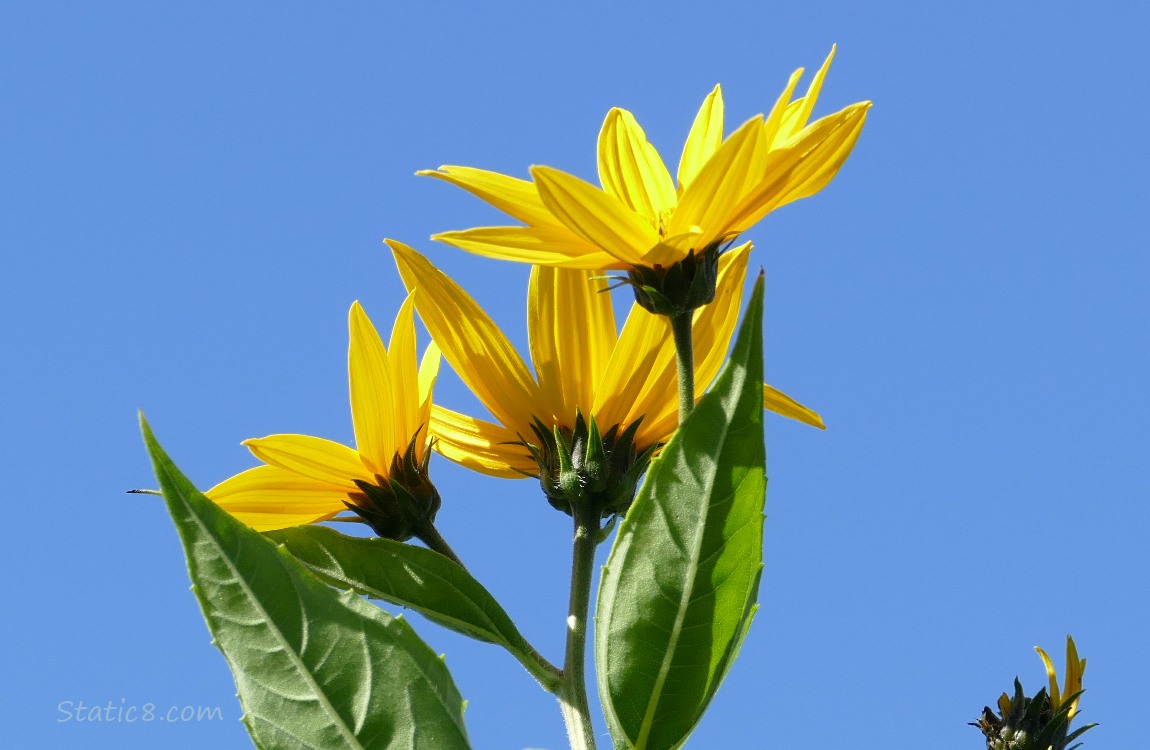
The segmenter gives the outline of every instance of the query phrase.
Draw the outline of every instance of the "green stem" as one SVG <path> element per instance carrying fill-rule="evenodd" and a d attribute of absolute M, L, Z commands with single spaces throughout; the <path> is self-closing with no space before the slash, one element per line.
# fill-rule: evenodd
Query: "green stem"
<path fill-rule="evenodd" d="M 431 549 L 443 555 L 454 562 L 466 571 L 466 568 L 460 559 L 444 538 L 438 531 L 433 523 L 430 522 L 420 523 L 419 527 L 414 534 Z"/>
<path fill-rule="evenodd" d="M 669 316 L 676 349 L 679 396 L 679 422 L 682 423 L 694 408 L 695 401 L 694 390 L 694 358 L 692 336 L 693 315 L 691 311 L 686 311 Z"/>
<path fill-rule="evenodd" d="M 594 750 L 595 744 L 586 687 L 585 658 L 590 594 L 594 565 L 594 555 L 598 540 L 598 517 L 577 505 L 573 511 L 575 531 L 573 546 L 572 573 L 563 680 L 556 694 L 564 717 L 572 750 Z"/>

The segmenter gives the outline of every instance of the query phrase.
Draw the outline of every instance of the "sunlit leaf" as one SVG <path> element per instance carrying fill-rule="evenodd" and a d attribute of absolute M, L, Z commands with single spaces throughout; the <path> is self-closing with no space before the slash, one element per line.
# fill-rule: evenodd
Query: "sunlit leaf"
<path fill-rule="evenodd" d="M 501 645 L 514 655 L 547 689 L 553 690 L 558 684 L 557 671 L 544 662 L 518 631 L 511 619 L 488 591 L 462 567 L 440 554 L 428 549 L 385 539 L 350 537 L 325 527 L 305 526 L 265 533 L 270 538 L 281 543 L 312 572 L 338 588 L 351 589 L 371 597 L 413 609 L 441 625 L 476 639 Z"/>
<path fill-rule="evenodd" d="M 762 281 L 759 277 L 730 359 L 717 381 L 653 463 L 636 500 L 622 524 L 603 574 L 598 603 L 595 646 L 601 698 L 616 746 L 649 750 L 680 747 L 698 722 L 732 663 L 753 616 L 762 564 L 762 534 L 766 481 L 762 413 Z"/>
<path fill-rule="evenodd" d="M 269 749 L 396 749 L 429 750 L 469 748 L 462 716 L 464 705 L 442 659 L 436 656 L 402 618 L 394 618 L 351 592 L 338 592 L 310 574 L 284 550 L 230 516 L 196 490 L 163 451 L 142 419 L 142 432 L 161 488 L 185 551 L 194 591 L 215 641 L 233 672 L 247 727 L 257 747 Z"/>

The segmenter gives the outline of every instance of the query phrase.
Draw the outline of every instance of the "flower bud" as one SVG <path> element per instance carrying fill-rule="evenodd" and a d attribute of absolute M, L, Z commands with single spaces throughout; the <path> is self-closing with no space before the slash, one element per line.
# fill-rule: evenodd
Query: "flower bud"
<path fill-rule="evenodd" d="M 624 513 L 633 501 L 640 477 L 647 468 L 654 446 L 639 454 L 633 439 L 640 422 L 634 422 L 621 432 L 617 424 L 602 435 L 593 416 L 588 422 L 577 412 L 574 429 L 556 426 L 549 430 L 537 419 L 533 430 L 539 444 L 525 442 L 539 466 L 538 478 L 545 495 L 552 506 L 570 516 L 576 506 L 603 517 Z"/>

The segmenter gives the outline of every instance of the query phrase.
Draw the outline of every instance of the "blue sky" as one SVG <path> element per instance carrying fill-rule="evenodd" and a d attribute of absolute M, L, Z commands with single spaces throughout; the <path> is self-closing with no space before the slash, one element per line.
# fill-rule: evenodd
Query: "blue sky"
<path fill-rule="evenodd" d="M 714 3 L 449 4 L 5 3 L 0 10 L 0 405 L 7 536 L 2 546 L 5 676 L 0 703 L 0 737 L 6 746 L 49 748 L 245 747 L 232 680 L 197 611 L 174 529 L 158 499 L 123 492 L 154 484 L 135 422 L 140 407 L 175 460 L 203 489 L 254 463 L 239 441 L 279 431 L 351 440 L 346 388 L 346 309 L 357 298 L 384 329 L 401 302 L 401 286 L 382 237 L 413 243 L 463 284 L 522 345 L 527 268 L 475 258 L 427 239 L 429 233 L 503 221 L 480 201 L 413 171 L 454 162 L 522 175 L 541 162 L 593 179 L 595 134 L 610 106 L 630 108 L 668 160 L 675 160 L 700 100 L 722 82 L 731 125 L 770 107 L 794 67 L 816 68 L 835 41 L 840 48 L 815 115 L 867 98 L 876 102 L 854 155 L 824 193 L 780 210 L 747 234 L 766 273 L 766 378 L 824 414 L 827 432 L 768 418 L 768 513 L 762 607 L 734 669 L 689 747 L 981 747 L 970 720 L 1018 675 L 1032 692 L 1043 679 L 1035 643 L 1059 654 L 1069 632 L 1089 662 L 1082 717 L 1103 724 L 1087 736 L 1087 747 L 1133 747 L 1144 735 L 1150 473 L 1148 469 L 1148 233 L 1146 12 L 1136 3 Z M 536 484 L 480 478 L 436 459 L 443 533 L 540 649 L 558 659 L 562 644 L 569 524 L 543 501 Z M 469 728 L 476 748 L 564 748 L 562 721 L 552 699 L 496 647 L 464 641 L 413 617 L 420 634 L 445 655 L 468 704 Z M 221 707 L 222 721 L 141 723 L 63 721 L 62 702 L 89 704 Z M 442 402 L 461 408 L 473 403 L 455 378 L 441 379 Z"/>

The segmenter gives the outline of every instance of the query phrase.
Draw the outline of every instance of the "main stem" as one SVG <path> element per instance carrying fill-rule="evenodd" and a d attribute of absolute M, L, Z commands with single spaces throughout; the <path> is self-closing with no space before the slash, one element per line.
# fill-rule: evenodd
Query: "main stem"
<path fill-rule="evenodd" d="M 692 411 L 695 403 L 694 388 L 694 358 L 692 334 L 693 311 L 686 311 L 669 316 L 676 349 L 679 396 L 679 419 L 680 425 Z"/>
<path fill-rule="evenodd" d="M 595 744 L 586 687 L 585 658 L 590 594 L 594 565 L 594 553 L 598 542 L 599 520 L 596 514 L 576 505 L 573 511 L 575 532 L 573 546 L 572 572 L 563 679 L 557 695 L 567 728 L 570 745 L 573 750 L 594 750 Z"/>

